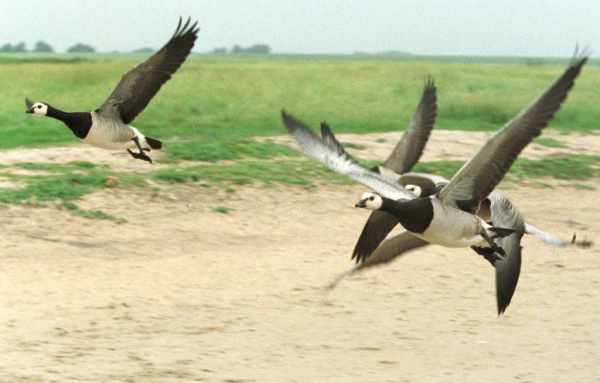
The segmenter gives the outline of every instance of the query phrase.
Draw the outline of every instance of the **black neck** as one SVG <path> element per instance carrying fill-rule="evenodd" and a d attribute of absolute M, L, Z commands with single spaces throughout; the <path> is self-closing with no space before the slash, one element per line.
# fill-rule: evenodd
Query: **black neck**
<path fill-rule="evenodd" d="M 380 209 L 395 216 L 404 228 L 412 232 L 422 233 L 427 229 L 433 218 L 433 206 L 430 198 L 418 198 L 406 201 L 396 201 L 382 197 L 383 202 Z"/>
<path fill-rule="evenodd" d="M 65 112 L 48 105 L 47 116 L 61 121 L 78 137 L 82 139 L 86 137 L 92 124 L 91 117 L 90 113 L 73 112 L 75 113 Z"/>

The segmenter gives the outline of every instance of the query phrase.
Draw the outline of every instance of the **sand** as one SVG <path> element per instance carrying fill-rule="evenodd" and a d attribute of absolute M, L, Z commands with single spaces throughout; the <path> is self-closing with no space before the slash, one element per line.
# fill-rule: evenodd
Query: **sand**
<path fill-rule="evenodd" d="M 555 249 L 529 237 L 524 240 L 524 261 L 520 284 L 505 316 L 497 317 L 495 311 L 493 268 L 468 250 L 432 247 L 410 254 L 386 267 L 374 269 L 342 282 L 338 288 L 328 293 L 324 288 L 337 274 L 351 267 L 349 254 L 368 212 L 351 208 L 362 187 L 320 187 L 316 189 L 247 187 L 229 196 L 217 190 L 188 187 L 173 189 L 169 199 L 124 191 L 99 192 L 85 199 L 84 208 L 99 208 L 128 220 L 123 224 L 85 219 L 51 208 L 8 207 L 3 209 L 0 266 L 0 382 L 411 382 L 551 381 L 596 382 L 600 377 L 600 304 L 600 254 L 598 249 Z M 573 231 L 591 240 L 598 232 L 597 191 L 560 187 L 551 189 L 509 189 L 507 193 L 532 223 L 568 238 Z M 234 209 L 226 215 L 211 210 L 218 205 Z"/>

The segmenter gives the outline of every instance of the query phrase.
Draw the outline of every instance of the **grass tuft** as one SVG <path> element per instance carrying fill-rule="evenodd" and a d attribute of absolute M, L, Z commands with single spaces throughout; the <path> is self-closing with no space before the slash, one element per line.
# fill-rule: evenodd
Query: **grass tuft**
<path fill-rule="evenodd" d="M 212 139 L 207 141 L 190 141 L 175 143 L 170 145 L 166 148 L 169 160 L 180 160 L 195 161 L 214 162 L 226 160 L 236 160 L 244 158 L 248 158 L 267 159 L 275 157 L 293 157 L 298 155 L 295 151 L 288 147 L 268 142 L 259 142 L 249 139 L 243 139 L 219 141 L 220 140 Z"/>
<path fill-rule="evenodd" d="M 104 212 L 100 210 L 89 210 L 81 209 L 77 204 L 70 202 L 63 202 L 62 207 L 68 210 L 73 214 L 82 217 L 90 219 L 105 220 L 111 221 L 119 224 L 126 223 L 126 219 L 116 217 L 110 214 Z"/>
<path fill-rule="evenodd" d="M 217 206 L 210 209 L 213 210 L 211 211 L 222 214 L 227 214 L 234 210 L 231 208 L 226 207 L 222 206 Z"/>

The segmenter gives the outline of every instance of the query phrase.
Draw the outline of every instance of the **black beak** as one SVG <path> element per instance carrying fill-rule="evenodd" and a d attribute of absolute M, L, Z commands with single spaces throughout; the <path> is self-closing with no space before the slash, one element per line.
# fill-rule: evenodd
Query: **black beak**
<path fill-rule="evenodd" d="M 27 98 L 25 100 L 26 105 L 26 109 L 25 113 L 29 113 L 29 114 L 33 113 L 33 102 Z"/>
<path fill-rule="evenodd" d="M 365 208 L 366 206 L 366 199 L 363 199 L 361 200 L 355 204 L 355 207 L 358 208 Z"/>

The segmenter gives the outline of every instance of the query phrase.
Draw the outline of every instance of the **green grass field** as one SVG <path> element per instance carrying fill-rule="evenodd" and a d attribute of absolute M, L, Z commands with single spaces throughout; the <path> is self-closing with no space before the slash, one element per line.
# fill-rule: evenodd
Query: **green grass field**
<path fill-rule="evenodd" d="M 272 143 L 252 141 L 251 137 L 284 134 L 279 112 L 284 108 L 316 127 L 320 121 L 327 120 L 336 132 L 362 133 L 400 130 L 404 128 L 417 103 L 426 77 L 433 76 L 437 84 L 439 109 L 436 129 L 470 130 L 496 130 L 542 92 L 564 70 L 565 62 L 534 60 L 503 60 L 429 59 L 410 58 L 405 60 L 329 57 L 229 57 L 197 55 L 188 60 L 133 124 L 147 134 L 163 140 L 170 167 L 144 175 L 116 174 L 110 169 L 80 164 L 60 166 L 25 164 L 20 166 L 49 166 L 52 174 L 44 176 L 1 175 L 20 179 L 26 186 L 19 190 L 0 189 L 0 202 L 15 203 L 50 200 L 69 201 L 106 186 L 106 175 L 113 175 L 125 186 L 141 185 L 144 178 L 170 183 L 199 181 L 245 183 L 257 181 L 307 185 L 317 177 L 331 177 L 325 170 L 297 155 L 293 150 Z M 24 97 L 47 102 L 56 107 L 69 111 L 93 110 L 101 104 L 117 83 L 123 73 L 142 60 L 142 55 L 119 58 L 111 56 L 91 56 L 82 58 L 59 56 L 17 58 L 10 56 L 0 56 L 0 82 L 4 85 L 0 97 L 0 149 L 76 144 L 76 138 L 61 124 L 51 119 L 36 119 L 24 113 Z M 567 102 L 550 126 L 564 133 L 600 130 L 600 68 L 594 64 L 585 68 Z M 553 163 L 532 165 L 522 161 L 513 171 L 518 177 L 527 171 L 536 176 L 569 177 L 573 161 L 595 167 L 599 158 L 571 156 L 573 158 L 547 159 Z M 434 169 L 448 176 L 459 165 L 451 163 L 421 164 L 424 170 Z M 183 168 L 177 165 L 178 160 L 216 162 Z M 541 138 L 538 142 L 545 146 L 560 147 L 561 141 Z M 87 215 L 74 205 L 66 205 L 68 209 L 81 215 Z M 100 212 L 89 215 L 106 219 Z M 284 160 L 275 162 L 268 160 L 276 157 Z"/>
<path fill-rule="evenodd" d="M 371 132 L 403 129 L 418 100 L 425 78 L 431 75 L 437 81 L 439 97 L 439 115 L 436 129 L 495 130 L 538 95 L 564 69 L 564 63 L 543 65 L 511 64 L 474 64 L 426 61 L 324 58 L 238 58 L 195 56 L 186 62 L 179 72 L 164 87 L 134 124 L 149 134 L 167 141 L 167 151 L 181 155 L 183 145 L 196 152 L 206 147 L 210 153 L 221 143 L 228 140 L 239 140 L 250 136 L 282 134 L 279 111 L 284 107 L 313 125 L 326 118 L 337 132 Z M 71 111 L 93 110 L 101 104 L 114 87 L 123 73 L 140 61 L 142 57 L 119 59 L 101 57 L 97 59 L 58 58 L 28 59 L 0 58 L 0 81 L 4 85 L 0 97 L 3 106 L 0 110 L 0 130 L 3 136 L 0 149 L 73 143 L 73 137 L 65 128 L 50 120 L 35 120 L 24 114 L 24 97 L 48 102 L 56 107 Z M 564 132 L 600 130 L 600 108 L 598 104 L 600 84 L 600 69 L 592 65 L 586 67 L 567 103 L 551 126 Z"/>

